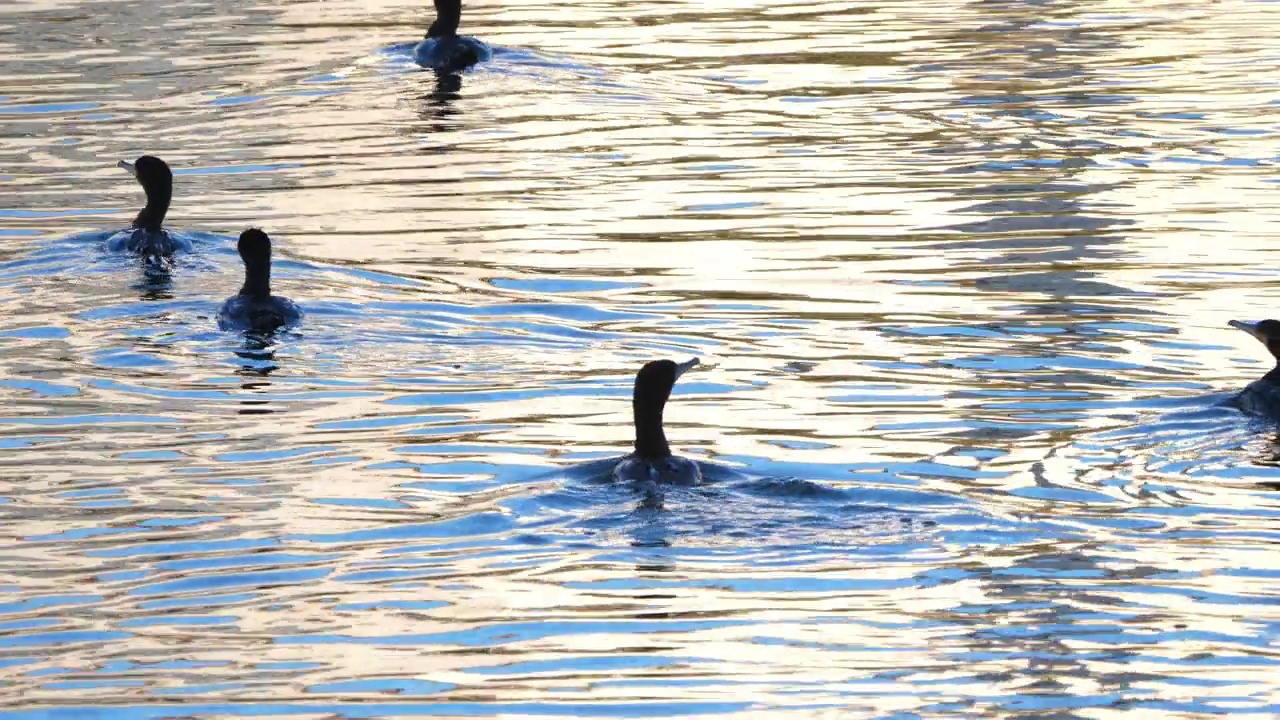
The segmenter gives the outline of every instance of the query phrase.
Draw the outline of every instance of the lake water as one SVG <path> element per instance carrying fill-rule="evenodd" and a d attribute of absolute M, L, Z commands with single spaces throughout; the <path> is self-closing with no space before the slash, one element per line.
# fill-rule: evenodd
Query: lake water
<path fill-rule="evenodd" d="M 495 59 L 450 84 L 409 63 L 409 48 L 430 20 L 429 5 L 405 0 L 13 0 L 0 6 L 0 528 L 0 694 L 8 717 L 378 716 L 733 717 L 1271 717 L 1280 707 L 1280 437 L 1218 403 L 1271 366 L 1264 347 L 1226 322 L 1277 315 L 1280 6 L 1266 2 L 907 1 L 875 3 L 476 0 L 464 9 L 463 28 L 495 45 Z M 628 450 L 632 375 L 646 359 L 700 356 L 703 364 L 681 380 L 665 415 L 675 450 L 735 471 L 700 488 L 671 490 L 660 510 L 574 466 Z M 198 240 L 166 284 L 145 280 L 134 261 L 101 252 L 101 233 L 128 225 L 144 197 L 116 160 L 161 155 L 178 173 L 168 225 Z M 215 327 L 217 306 L 242 280 L 234 236 L 253 223 L 276 238 L 276 289 L 307 309 L 306 324 L 264 348 Z"/>

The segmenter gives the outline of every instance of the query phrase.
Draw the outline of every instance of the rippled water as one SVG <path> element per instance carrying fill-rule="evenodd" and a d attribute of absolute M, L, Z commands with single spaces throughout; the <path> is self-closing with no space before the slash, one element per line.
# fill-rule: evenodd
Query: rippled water
<path fill-rule="evenodd" d="M 1280 713 L 1280 441 L 1274 428 L 1215 405 L 1267 368 L 1265 349 L 1225 321 L 1275 316 L 1279 30 L 1274 2 L 1227 2 L 547 3 L 478 0 L 465 8 L 464 27 L 495 45 L 495 59 L 451 84 L 408 62 L 429 15 L 422 1 L 21 0 L 0 5 L 0 310 L 0 515 L 8 546 L 0 565 L 0 690 L 7 711 L 141 718 L 243 715 L 1005 717 L 1193 716 Z M 666 419 L 675 448 L 723 468 L 705 487 L 672 491 L 659 511 L 579 466 L 628 449 L 631 377 L 644 359 L 696 355 L 705 363 L 679 383 Z M 197 247 L 165 285 L 100 250 L 102 235 L 128 224 L 143 195 L 114 162 L 147 152 L 167 158 L 178 174 L 169 226 L 191 234 Z M 308 309 L 307 324 L 264 347 L 215 328 L 216 308 L 241 282 L 233 237 L 251 223 L 277 238 L 277 289 Z"/>

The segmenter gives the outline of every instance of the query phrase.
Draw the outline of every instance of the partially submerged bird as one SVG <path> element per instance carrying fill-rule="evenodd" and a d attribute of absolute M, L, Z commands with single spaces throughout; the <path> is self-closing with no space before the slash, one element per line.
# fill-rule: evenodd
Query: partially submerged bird
<path fill-rule="evenodd" d="M 696 357 L 683 363 L 678 363 L 668 360 L 657 360 L 646 363 L 636 375 L 632 401 L 635 432 L 635 451 L 621 460 L 613 469 L 613 478 L 617 481 L 642 483 L 649 487 L 653 484 L 698 485 L 702 479 L 700 468 L 694 461 L 672 455 L 663 427 L 663 410 L 677 379 L 700 362 Z"/>
<path fill-rule="evenodd" d="M 161 227 L 172 200 L 173 175 L 169 167 L 163 160 L 153 156 L 145 155 L 138 158 L 136 162 L 118 161 L 117 166 L 130 172 L 145 191 L 148 202 L 135 219 L 130 229 L 112 236 L 107 243 L 108 249 L 114 252 L 129 252 L 139 254 L 148 259 L 170 257 L 177 250 L 191 251 L 191 242 L 173 235 Z"/>
<path fill-rule="evenodd" d="M 1252 382 L 1231 399 L 1230 403 L 1249 413 L 1280 419 L 1280 321 L 1269 319 L 1258 322 L 1249 322 L 1234 320 L 1228 322 L 1231 326 L 1248 332 L 1265 345 L 1278 364 L 1261 378 Z"/>
<path fill-rule="evenodd" d="M 436 18 L 429 28 L 425 38 L 415 46 L 413 51 L 415 62 L 421 66 L 446 74 L 457 73 L 479 62 L 489 60 L 493 53 L 487 44 L 473 37 L 459 36 L 457 32 L 461 17 L 461 0 L 434 0 Z"/>
<path fill-rule="evenodd" d="M 302 311 L 296 304 L 286 298 L 272 295 L 270 288 L 271 254 L 271 242 L 266 233 L 259 229 L 253 228 L 244 231 L 239 237 L 237 248 L 245 266 L 245 281 L 238 295 L 228 299 L 221 308 L 218 319 L 219 327 L 224 330 L 248 330 L 260 332 L 271 332 L 281 327 L 296 324 L 301 320 Z"/>

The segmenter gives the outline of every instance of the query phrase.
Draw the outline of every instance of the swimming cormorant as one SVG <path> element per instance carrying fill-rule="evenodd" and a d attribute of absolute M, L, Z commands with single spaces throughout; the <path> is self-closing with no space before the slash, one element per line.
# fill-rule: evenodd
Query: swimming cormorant
<path fill-rule="evenodd" d="M 115 234 L 107 242 L 108 249 L 114 252 L 127 252 L 136 253 L 149 259 L 169 257 L 177 250 L 189 251 L 192 247 L 189 241 L 175 237 L 162 227 L 172 199 L 173 176 L 169 166 L 162 160 L 153 156 L 145 155 L 138 158 L 136 162 L 119 161 L 117 165 L 131 173 L 146 192 L 147 203 L 134 220 L 130 230 Z"/>
<path fill-rule="evenodd" d="M 271 332 L 281 327 L 298 323 L 302 316 L 302 311 L 296 304 L 286 298 L 272 295 L 270 288 L 271 256 L 271 242 L 266 233 L 259 229 L 253 228 L 244 231 L 239 237 L 237 248 L 245 266 L 245 281 L 238 295 L 228 299 L 221 308 L 218 319 L 219 327 L 224 330 L 248 330 L 260 332 Z"/>
<path fill-rule="evenodd" d="M 415 46 L 413 51 L 415 62 L 421 66 L 443 74 L 453 74 L 492 57 L 492 50 L 483 42 L 471 36 L 459 36 L 457 32 L 461 17 L 461 0 L 434 0 L 436 18 L 429 28 L 425 38 Z"/>
<path fill-rule="evenodd" d="M 1231 326 L 1248 332 L 1265 345 L 1278 364 L 1261 378 L 1252 382 L 1236 395 L 1230 402 L 1245 412 L 1280 419 L 1280 321 L 1269 319 L 1258 322 L 1249 322 L 1234 320 L 1228 322 Z"/>
<path fill-rule="evenodd" d="M 636 375 L 632 401 L 635 432 L 635 452 L 620 460 L 613 470 L 613 478 L 618 481 L 693 486 L 701 483 L 702 475 L 696 462 L 672 455 L 663 427 L 663 411 L 676 380 L 700 361 L 695 358 L 679 364 L 669 360 L 657 360 L 646 363 Z"/>

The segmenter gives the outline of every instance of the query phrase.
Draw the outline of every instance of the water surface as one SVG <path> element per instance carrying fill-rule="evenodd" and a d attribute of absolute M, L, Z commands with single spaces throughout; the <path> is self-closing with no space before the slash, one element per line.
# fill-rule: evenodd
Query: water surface
<path fill-rule="evenodd" d="M 428 21 L 423 2 L 172 2 L 28 0 L 0 7 L 0 312 L 0 513 L 9 547 L 0 568 L 0 692 L 15 717 L 329 716 L 792 717 L 1186 717 L 1280 712 L 1277 429 L 1216 405 L 1267 368 L 1265 349 L 1225 322 L 1275 315 L 1277 40 L 1269 2 L 667 3 L 469 2 L 463 23 L 498 50 L 492 62 L 451 83 L 414 68 L 407 52 Z M 661 511 L 575 467 L 627 450 L 631 376 L 645 359 L 694 355 L 704 364 L 683 378 L 666 414 L 677 450 L 733 472 L 701 488 L 671 491 Z M 147 279 L 126 259 L 101 254 L 100 238 L 133 218 L 143 194 L 114 163 L 147 152 L 166 158 L 178 174 L 169 224 L 197 242 L 166 283 Z M 307 308 L 307 324 L 265 346 L 215 329 L 216 307 L 241 281 L 233 238 L 252 223 L 276 237 L 276 288 Z"/>

